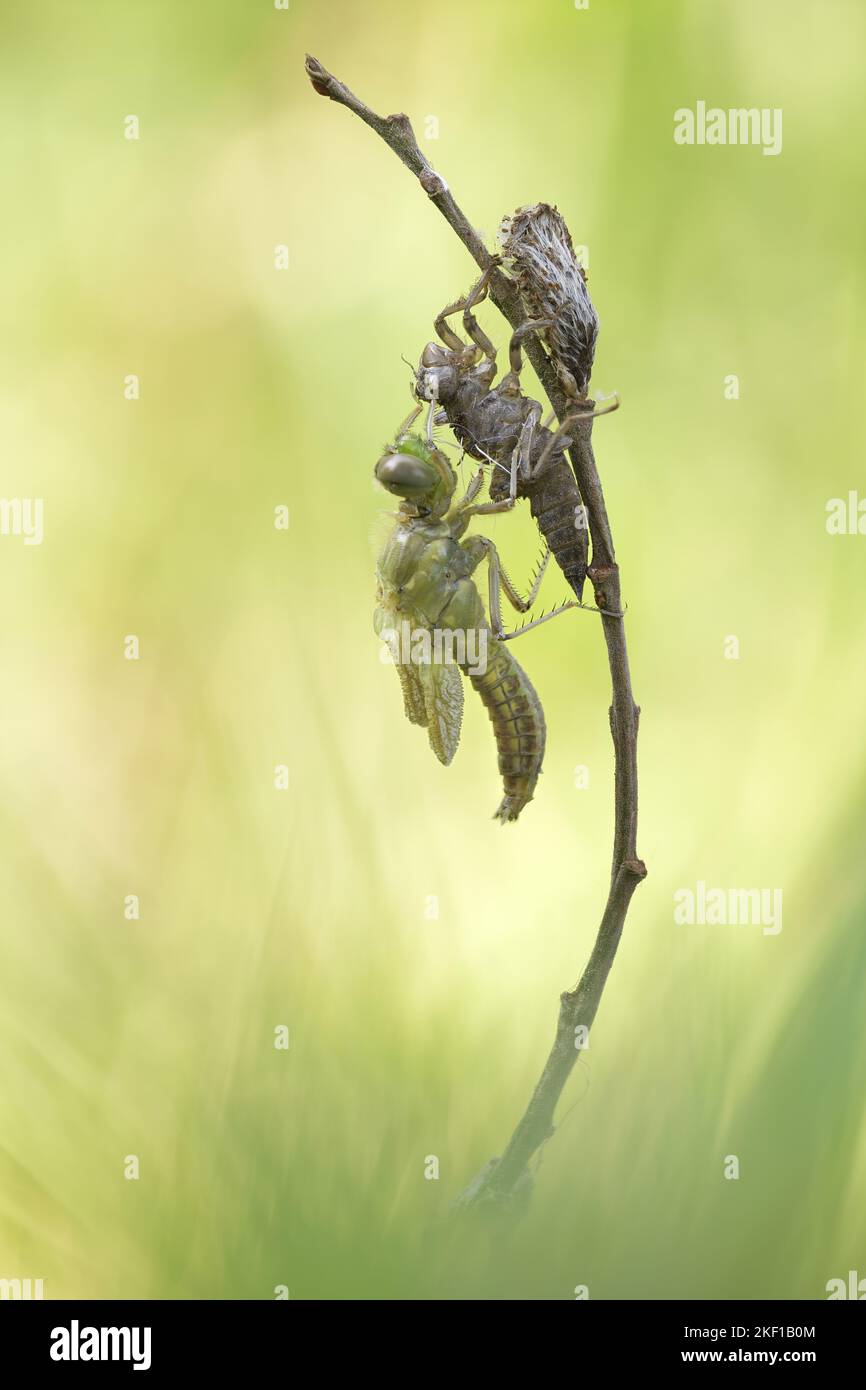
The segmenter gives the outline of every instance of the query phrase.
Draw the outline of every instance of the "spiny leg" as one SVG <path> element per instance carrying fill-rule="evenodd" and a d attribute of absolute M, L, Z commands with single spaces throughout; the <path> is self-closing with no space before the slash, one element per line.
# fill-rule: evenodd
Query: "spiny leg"
<path fill-rule="evenodd" d="M 511 457 L 508 495 L 503 499 L 471 507 L 466 512 L 466 516 L 496 514 L 511 510 L 515 505 L 517 496 L 518 474 L 525 482 L 532 476 L 531 457 L 533 436 L 542 412 L 542 407 L 538 402 L 532 401 Z M 504 466 L 497 463 L 498 468 Z"/>
<path fill-rule="evenodd" d="M 474 306 L 487 296 L 489 279 L 494 267 L 490 266 L 468 293 L 445 307 L 435 321 L 435 330 L 447 347 L 453 351 L 469 356 L 471 361 L 477 362 L 480 353 L 485 359 L 484 375 L 490 384 L 496 376 L 496 351 L 492 342 L 480 326 L 471 311 Z M 473 348 L 464 343 L 446 322 L 447 318 L 463 310 L 464 329 L 472 341 Z"/>
<path fill-rule="evenodd" d="M 550 553 L 549 548 L 544 546 L 543 557 L 532 580 L 528 596 L 524 599 L 520 594 L 504 568 L 494 543 L 486 538 L 481 538 L 486 544 L 489 566 L 489 582 L 491 587 L 495 586 L 497 593 L 504 592 L 511 605 L 517 612 L 524 613 L 529 611 L 537 596 L 545 573 Z"/>
<path fill-rule="evenodd" d="M 542 408 L 540 403 L 533 400 L 527 413 L 512 459 L 511 494 L 516 496 L 517 478 L 518 470 L 523 481 L 528 481 L 532 475 L 532 448 L 534 436 L 541 420 Z"/>
<path fill-rule="evenodd" d="M 423 406 L 417 403 L 398 428 L 395 435 L 397 441 L 401 440 L 409 430 L 409 428 L 421 412 Z"/>
<path fill-rule="evenodd" d="M 599 410 L 575 411 L 567 415 L 559 427 L 546 442 L 532 474 L 533 479 L 537 479 L 552 461 L 555 448 L 559 445 L 564 449 L 569 447 L 573 441 L 567 436 L 567 432 L 574 423 L 583 420 L 597 418 L 612 412 L 619 408 L 619 398 L 616 397 L 613 404 L 608 405 Z"/>
<path fill-rule="evenodd" d="M 502 618 L 501 595 L 503 591 L 514 609 L 521 613 L 527 612 L 535 601 L 544 575 L 549 557 L 549 550 L 545 549 L 543 558 L 532 580 L 529 596 L 525 600 L 520 594 L 503 567 L 495 544 L 488 537 L 474 536 L 463 543 L 463 550 L 471 558 L 473 571 L 486 556 L 488 563 L 488 602 L 491 628 L 497 638 L 504 638 L 505 632 Z"/>
<path fill-rule="evenodd" d="M 515 505 L 515 499 L 510 496 L 499 501 L 473 505 L 465 509 L 464 516 L 470 518 L 474 516 L 498 514 L 512 510 Z"/>
<path fill-rule="evenodd" d="M 466 296 L 463 318 L 464 329 L 467 334 L 487 359 L 495 374 L 496 358 L 496 351 L 491 340 L 481 328 L 472 312 L 473 307 L 487 296 L 490 272 L 488 268 Z"/>
<path fill-rule="evenodd" d="M 446 319 L 457 313 L 462 311 L 483 299 L 487 292 L 487 285 L 493 268 L 491 265 L 469 292 L 445 306 L 437 316 L 434 322 L 435 331 L 446 346 L 455 351 L 465 351 L 466 345 L 446 322 Z"/>
<path fill-rule="evenodd" d="M 488 601 L 491 626 L 496 637 L 500 639 L 504 634 L 504 626 L 502 616 L 500 595 L 503 571 L 495 545 L 486 538 L 481 538 L 485 543 L 489 563 L 488 570 Z"/>
<path fill-rule="evenodd" d="M 435 331 L 444 344 L 451 350 L 461 352 L 465 349 L 465 345 L 453 329 L 446 323 L 446 319 L 453 314 L 463 309 L 464 305 L 463 298 L 445 306 L 437 316 L 434 322 Z"/>
<path fill-rule="evenodd" d="M 447 514 L 445 520 L 452 528 L 452 533 L 456 539 L 463 534 L 468 526 L 471 518 L 479 513 L 480 507 L 474 505 L 474 500 L 480 492 L 484 482 L 484 470 L 481 466 L 472 477 L 463 495 Z M 477 541 L 481 538 L 472 538 Z M 479 562 L 480 557 L 474 563 Z"/>
<path fill-rule="evenodd" d="M 532 580 L 529 594 L 525 600 L 521 597 L 503 567 L 495 544 L 486 536 L 473 536 L 461 543 L 461 548 L 471 561 L 470 575 L 484 559 L 488 558 L 488 602 L 491 628 L 496 638 L 503 641 L 510 641 L 564 613 L 574 609 L 597 613 L 610 617 L 623 618 L 626 612 L 609 610 L 574 600 L 568 601 L 511 632 L 506 632 L 503 625 L 500 595 L 503 591 L 512 606 L 520 613 L 529 611 L 537 596 L 545 573 L 550 554 L 549 547 L 545 546 L 541 562 Z M 470 507 L 463 513 L 466 518 L 474 509 Z"/>
<path fill-rule="evenodd" d="M 511 632 L 496 633 L 501 641 L 509 641 L 519 637 L 535 628 L 568 611 L 574 609 L 596 613 L 606 616 L 618 618 L 625 618 L 625 609 L 618 611 L 608 610 L 574 600 L 565 602 L 549 612 Z"/>
<path fill-rule="evenodd" d="M 521 347 L 522 340 L 531 333 L 539 332 L 551 326 L 552 321 L 547 319 L 526 320 L 513 332 L 509 345 L 509 355 L 510 371 L 515 380 L 519 377 L 523 365 Z"/>
<path fill-rule="evenodd" d="M 469 509 L 472 503 L 482 488 L 484 480 L 484 473 L 483 468 L 479 468 L 470 481 L 462 497 L 454 509 L 454 514 L 459 515 Z"/>
<path fill-rule="evenodd" d="M 584 605 L 575 601 L 568 601 L 535 620 L 526 623 L 512 632 L 501 632 L 496 634 L 501 641 L 510 641 L 528 632 L 534 628 L 574 608 L 583 608 Z"/>
<path fill-rule="evenodd" d="M 425 435 L 428 446 L 434 447 L 434 425 L 439 414 L 438 395 L 438 382 L 434 375 L 431 379 L 430 390 L 431 392 L 425 420 Z M 419 410 L 424 407 L 419 406 Z"/>
<path fill-rule="evenodd" d="M 530 584 L 530 589 L 526 599 L 521 599 L 514 589 L 509 578 L 505 572 L 501 572 L 502 581 L 513 607 L 520 612 L 527 612 L 531 608 L 537 597 L 546 571 L 551 551 L 545 542 L 542 551 L 541 558 Z"/>

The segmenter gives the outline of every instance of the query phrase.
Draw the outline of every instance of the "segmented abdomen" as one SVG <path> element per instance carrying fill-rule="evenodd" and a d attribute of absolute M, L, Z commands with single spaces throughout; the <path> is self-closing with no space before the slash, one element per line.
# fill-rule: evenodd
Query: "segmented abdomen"
<path fill-rule="evenodd" d="M 503 822 L 516 820 L 524 806 L 531 800 L 541 769 L 545 746 L 546 729 L 543 711 L 537 693 L 523 670 L 505 645 L 490 637 L 487 666 L 483 674 L 465 671 L 488 711 L 493 727 L 499 755 L 499 769 L 503 779 L 505 795 L 494 816 Z"/>
<path fill-rule="evenodd" d="M 516 496 L 529 499 L 531 512 L 559 567 L 578 599 L 582 600 L 588 561 L 588 533 L 585 521 L 585 514 L 574 475 L 561 446 L 556 449 L 556 457 L 549 462 L 538 477 L 525 480 L 518 475 Z M 509 495 L 509 470 L 504 461 L 492 474 L 489 488 L 491 500 L 500 501 Z M 543 428 L 537 435 L 532 452 L 532 468 L 536 467 L 543 451 L 552 436 Z M 510 463 L 511 452 L 502 447 L 493 457 Z"/>
<path fill-rule="evenodd" d="M 588 536 L 579 492 L 571 469 L 563 455 L 543 471 L 540 477 L 519 488 L 519 492 L 529 498 L 531 512 L 548 544 L 559 567 L 580 601 L 586 576 L 588 557 Z"/>

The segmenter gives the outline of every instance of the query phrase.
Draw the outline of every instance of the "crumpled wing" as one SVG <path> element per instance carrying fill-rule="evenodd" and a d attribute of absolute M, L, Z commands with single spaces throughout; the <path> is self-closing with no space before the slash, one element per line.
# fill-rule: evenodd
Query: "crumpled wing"
<path fill-rule="evenodd" d="M 423 687 L 419 678 L 417 666 L 411 663 L 395 663 L 402 689 L 406 716 L 411 723 L 423 726 L 427 725 L 427 714 Z"/>
<path fill-rule="evenodd" d="M 450 764 L 458 746 L 462 722 L 464 700 L 463 683 L 459 668 L 454 664 L 421 663 L 413 668 L 423 692 L 430 746 L 439 760 L 446 765 Z"/>

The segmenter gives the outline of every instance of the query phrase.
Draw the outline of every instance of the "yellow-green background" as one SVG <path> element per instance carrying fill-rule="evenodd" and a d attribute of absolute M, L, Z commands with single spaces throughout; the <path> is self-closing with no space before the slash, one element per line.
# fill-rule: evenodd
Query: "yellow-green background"
<path fill-rule="evenodd" d="M 45 544 L 0 537 L 2 946 L 0 1034 L 0 1277 L 44 1277 L 46 1297 L 269 1298 L 280 1283 L 296 1298 L 570 1298 L 579 1283 L 595 1298 L 823 1298 L 827 1279 L 866 1269 L 864 692 L 866 538 L 826 535 L 825 501 L 862 488 L 864 10 L 850 3 L 540 3 L 268 3 L 50 3 L 4 7 L 2 42 L 2 495 L 45 498 Z M 622 393 L 623 410 L 595 426 L 596 446 L 623 571 L 635 689 L 642 711 L 640 849 L 648 863 L 591 1043 L 560 1108 L 572 1111 L 545 1154 L 530 1212 L 513 1226 L 447 1224 L 449 1200 L 503 1142 L 525 1103 L 551 1039 L 559 990 L 572 985 L 589 951 L 606 889 L 613 801 L 606 662 L 595 618 L 561 618 L 519 644 L 548 713 L 548 755 L 538 795 L 517 826 L 499 827 L 494 745 L 483 709 L 469 698 L 462 750 L 446 771 L 402 716 L 398 687 L 372 636 L 376 457 L 409 406 L 408 377 L 438 308 L 472 281 L 469 257 L 397 160 L 347 112 L 313 95 L 301 67 L 308 48 L 378 108 L 439 117 L 440 137 L 424 148 L 490 242 L 502 213 L 535 199 L 555 200 L 590 253 L 590 282 L 603 325 L 593 385 Z M 672 111 L 696 103 L 784 108 L 784 149 L 676 147 Z M 699 879 L 721 886 L 784 888 L 784 928 L 673 926 L 672 893 Z M 489 525 L 515 573 L 526 575 L 536 545 L 525 511 Z M 274 764 L 289 764 L 290 791 L 273 790 Z M 140 1156 L 140 1181 L 123 1180 L 125 1155 Z M 141 660 L 123 659 L 124 636 L 139 635 Z M 288 534 L 272 527 L 278 503 L 292 510 Z M 141 922 L 123 919 L 129 893 L 141 897 Z M 123 399 L 128 373 L 141 376 L 141 400 Z M 289 245 L 290 270 L 273 269 L 275 244 Z M 740 1181 L 723 1179 L 725 1155 L 740 1157 Z M 127 114 L 141 119 L 139 142 L 122 138 Z M 272 1046 L 279 1023 L 292 1030 L 288 1053 Z M 425 1156 L 439 1156 L 440 1181 L 424 1180 Z M 723 659 L 727 635 L 739 636 L 740 660 Z M 590 789 L 574 789 L 575 765 L 590 768 Z M 740 400 L 723 398 L 729 373 L 740 377 Z"/>

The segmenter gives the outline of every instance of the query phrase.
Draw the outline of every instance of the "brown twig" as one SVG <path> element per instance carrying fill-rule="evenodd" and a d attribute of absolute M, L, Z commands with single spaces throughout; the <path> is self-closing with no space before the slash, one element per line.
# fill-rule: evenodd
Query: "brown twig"
<path fill-rule="evenodd" d="M 592 953 L 576 988 L 561 995 L 559 1018 L 553 1046 L 529 1103 L 501 1157 L 490 1161 L 462 1195 L 463 1205 L 511 1197 L 525 1180 L 530 1159 L 554 1132 L 553 1115 L 562 1091 L 580 1052 L 577 1029 L 591 1029 L 619 943 L 632 895 L 647 871 L 636 850 L 638 787 L 636 754 L 639 711 L 633 699 L 624 624 L 621 613 L 621 584 L 604 498 L 591 443 L 592 420 L 581 422 L 570 455 L 588 519 L 593 559 L 588 571 L 598 607 L 606 612 L 601 619 L 607 650 L 612 689 L 610 723 L 615 755 L 615 826 L 610 890 Z M 412 173 L 483 271 L 495 262 L 441 177 L 422 154 L 408 116 L 401 114 L 380 117 L 314 58 L 307 55 L 306 70 L 315 91 L 348 108 L 376 132 Z M 552 364 L 536 336 L 525 337 L 524 348 L 558 417 L 563 419 L 568 404 Z M 515 330 L 525 317 L 518 288 L 496 266 L 489 283 L 490 298 Z"/>

